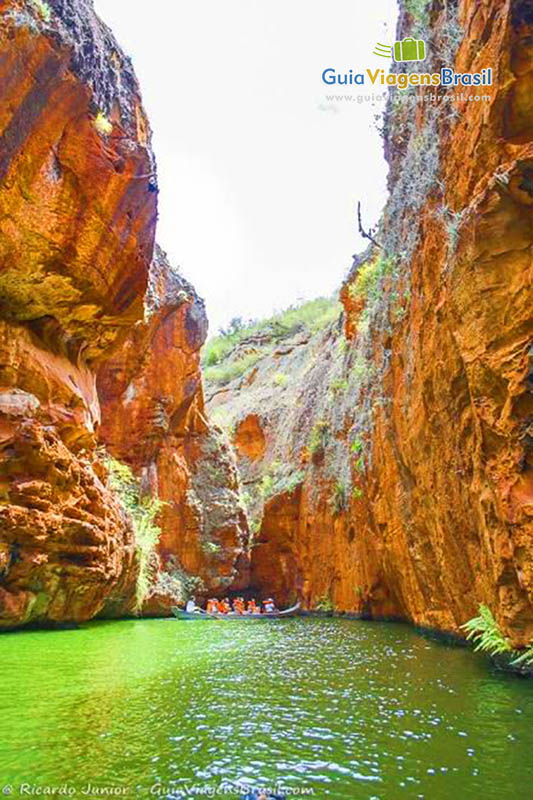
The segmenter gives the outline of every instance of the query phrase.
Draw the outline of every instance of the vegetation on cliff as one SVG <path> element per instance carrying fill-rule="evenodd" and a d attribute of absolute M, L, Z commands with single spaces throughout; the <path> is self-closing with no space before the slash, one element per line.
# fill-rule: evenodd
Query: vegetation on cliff
<path fill-rule="evenodd" d="M 533 642 L 519 650 L 513 648 L 508 638 L 504 636 L 491 610 L 485 604 L 480 604 L 478 615 L 469 620 L 461 627 L 467 634 L 467 639 L 475 643 L 475 650 L 484 652 L 493 657 L 505 656 L 505 660 L 498 662 L 529 674 L 533 674 Z"/>
<path fill-rule="evenodd" d="M 156 548 L 162 531 L 156 522 L 156 518 L 161 509 L 163 504 L 158 498 L 142 494 L 139 481 L 134 475 L 129 466 L 107 455 L 104 461 L 109 472 L 109 486 L 117 494 L 125 510 L 131 517 L 133 524 L 134 536 L 138 562 L 138 571 L 136 585 L 136 610 L 140 611 L 144 602 L 157 575 L 157 569 Z"/>
<path fill-rule="evenodd" d="M 205 377 L 208 382 L 224 385 L 234 379 L 240 377 L 262 357 L 272 351 L 278 343 L 296 334 L 311 336 L 325 327 L 339 316 L 341 308 L 337 300 L 332 298 L 318 298 L 308 302 L 296 304 L 266 319 L 245 321 L 241 318 L 234 318 L 226 329 L 222 329 L 217 336 L 213 337 L 206 343 L 202 356 Z M 284 375 L 280 372 L 277 377 L 278 385 L 284 385 Z"/>
<path fill-rule="evenodd" d="M 467 632 L 467 639 L 472 641 L 476 644 L 475 651 L 479 650 L 494 655 L 510 652 L 512 648 L 507 638 L 503 636 L 495 619 L 490 609 L 482 603 L 479 608 L 479 614 L 465 623 L 461 628 Z"/>
<path fill-rule="evenodd" d="M 251 584 L 266 591 L 273 590 L 281 602 L 293 601 L 299 577 L 287 561 L 280 569 L 278 554 L 265 547 L 265 526 L 269 525 L 271 507 L 284 518 L 291 549 L 298 549 L 299 526 L 298 513 L 291 510 L 304 504 L 311 509 L 321 504 L 325 493 L 325 511 L 331 520 L 346 513 L 352 501 L 354 487 L 350 470 L 351 454 L 343 437 L 345 404 L 362 377 L 356 363 L 348 370 L 352 355 L 346 341 L 339 304 L 321 300 L 304 308 L 296 324 L 272 331 L 270 320 L 255 324 L 253 334 L 240 339 L 231 351 L 232 357 L 260 342 L 253 369 L 228 381 L 223 387 L 216 381 L 210 380 L 210 371 L 206 370 L 206 391 L 210 415 L 226 429 L 235 446 L 242 487 L 242 498 L 248 514 L 251 531 L 249 556 L 252 570 Z M 316 602 L 332 593 L 325 571 L 325 583 L 319 580 L 312 590 Z M 259 559 L 263 564 L 270 560 L 268 576 L 260 580 L 253 571 Z M 334 536 L 333 527 L 326 533 L 317 526 L 326 549 Z M 282 559 L 289 546 L 284 540 L 276 543 Z M 338 540 L 328 557 L 333 559 L 342 542 Z"/>

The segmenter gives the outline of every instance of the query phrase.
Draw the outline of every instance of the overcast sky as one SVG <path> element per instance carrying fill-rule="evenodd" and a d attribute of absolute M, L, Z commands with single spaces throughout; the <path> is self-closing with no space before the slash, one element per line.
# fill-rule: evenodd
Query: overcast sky
<path fill-rule="evenodd" d="M 362 200 L 365 224 L 375 223 L 385 200 L 386 167 L 374 119 L 380 104 L 328 102 L 327 94 L 342 93 L 344 88 L 326 87 L 321 80 L 322 71 L 330 66 L 340 72 L 387 66 L 386 62 L 372 54 L 376 42 L 392 43 L 397 14 L 396 0 L 242 0 L 95 0 L 96 11 L 111 28 L 122 47 L 132 57 L 152 127 L 160 187 L 158 241 L 206 300 L 212 334 L 232 316 L 260 317 L 282 308 L 300 298 L 308 299 L 335 291 L 351 262 L 351 255 L 364 247 L 357 233 L 356 202 Z M 372 94 L 372 87 L 347 87 L 352 93 Z"/>

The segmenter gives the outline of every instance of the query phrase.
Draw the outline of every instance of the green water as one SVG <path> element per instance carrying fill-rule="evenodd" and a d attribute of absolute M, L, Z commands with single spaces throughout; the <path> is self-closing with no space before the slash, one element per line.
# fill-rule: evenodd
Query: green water
<path fill-rule="evenodd" d="M 124 797 L 160 797 L 213 796 L 228 780 L 270 785 L 282 782 L 298 797 L 396 800 L 402 798 L 498 800 L 533 796 L 533 682 L 496 673 L 469 650 L 447 646 L 419 636 L 407 626 L 326 619 L 298 619 L 254 623 L 153 621 L 96 622 L 79 630 L 56 632 L 25 632 L 0 635 L 1 681 L 0 745 L 0 787 L 10 785 L 15 798 L 54 787 L 77 797 L 103 796 L 86 785 Z"/>

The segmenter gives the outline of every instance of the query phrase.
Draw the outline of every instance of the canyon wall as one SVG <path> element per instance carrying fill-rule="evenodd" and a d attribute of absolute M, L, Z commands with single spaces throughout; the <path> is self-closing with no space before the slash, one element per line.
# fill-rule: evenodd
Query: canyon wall
<path fill-rule="evenodd" d="M 429 55 L 418 71 L 434 72 L 447 65 L 465 73 L 493 67 L 494 86 L 459 91 L 457 98 L 443 98 L 444 90 L 416 88 L 417 103 L 404 102 L 396 89 L 390 98 L 385 121 L 385 151 L 390 165 L 388 203 L 370 249 L 355 262 L 342 290 L 344 335 L 333 325 L 304 344 L 286 343 L 259 360 L 244 376 L 223 387 L 209 386 L 209 406 L 225 418 L 237 449 L 244 486 L 252 487 L 251 514 L 257 514 L 250 553 L 252 589 L 265 592 L 275 591 L 281 602 L 299 597 L 307 607 L 334 608 L 370 616 L 397 616 L 428 627 L 455 632 L 486 603 L 515 647 L 533 639 L 532 346 L 533 60 L 531 3 L 517 1 L 435 2 L 424 11 L 407 2 L 402 6 L 396 39 L 410 35 L 427 41 Z"/>
<path fill-rule="evenodd" d="M 157 184 L 149 130 L 131 65 L 104 24 L 95 15 L 90 0 L 1 1 L 0 11 L 0 628 L 35 623 L 77 622 L 101 614 L 131 613 L 135 609 L 140 556 L 135 524 L 120 493 L 108 474 L 109 458 L 102 445 L 133 467 L 145 496 L 161 497 L 160 563 L 155 554 L 151 566 L 152 595 L 145 610 L 165 611 L 176 598 L 172 577 L 158 571 L 170 562 L 182 579 L 219 587 L 230 583 L 247 525 L 239 502 L 234 461 L 218 431 L 206 424 L 197 355 L 207 330 L 204 308 L 191 286 L 173 273 L 162 253 L 153 249 L 157 210 Z"/>
<path fill-rule="evenodd" d="M 380 580 L 379 559 L 375 551 L 376 538 L 364 531 L 355 491 L 361 480 L 353 465 L 359 459 L 350 448 L 351 427 L 358 413 L 354 406 L 362 380 L 362 367 L 358 355 L 345 338 L 342 318 L 314 333 L 305 329 L 285 334 L 266 329 L 261 336 L 261 351 L 255 364 L 241 376 L 221 385 L 208 381 L 206 390 L 210 414 L 225 426 L 234 444 L 252 533 L 248 551 L 249 593 L 272 594 L 280 606 L 299 601 L 308 609 L 340 610 L 370 613 L 369 600 L 371 586 L 374 614 L 396 615 L 396 601 Z M 230 358 L 238 362 L 243 352 L 250 355 L 257 346 L 255 338 L 245 338 Z"/>
<path fill-rule="evenodd" d="M 390 197 L 379 234 L 384 252 L 371 256 L 381 260 L 380 284 L 387 296 L 386 304 L 366 293 L 362 312 L 347 307 L 356 343 L 360 328 L 370 327 L 373 335 L 368 345 L 358 345 L 369 361 L 368 398 L 370 420 L 358 426 L 364 462 L 364 497 L 360 501 L 365 527 L 375 535 L 380 551 L 380 580 L 395 596 L 398 612 L 420 624 L 456 631 L 485 602 L 515 646 L 529 642 L 533 635 L 533 564 L 531 504 L 531 430 L 533 399 L 531 393 L 533 192 L 530 184 L 533 129 L 533 64 L 531 4 L 522 2 L 464 2 L 457 8 L 432 6 L 429 21 L 436 66 L 447 63 L 455 48 L 455 70 L 474 73 L 491 66 L 495 72 L 493 87 L 464 89 L 453 103 L 419 104 L 414 119 L 390 102 L 386 130 Z M 364 266 L 355 265 L 343 295 L 357 298 Z M 471 103 L 469 95 L 486 97 Z"/>
<path fill-rule="evenodd" d="M 154 235 L 156 201 L 153 158 L 149 146 L 149 133 L 132 69 L 107 30 L 85 2 L 58 2 L 42 8 L 32 3 L 0 3 L 0 354 L 0 627 L 42 620 L 56 621 L 85 619 L 97 613 L 111 592 L 126 592 L 135 579 L 134 544 L 131 522 L 106 486 L 106 473 L 94 450 L 101 417 L 95 383 L 96 367 L 128 328 L 141 316 Z"/>
<path fill-rule="evenodd" d="M 516 647 L 533 639 L 533 399 L 532 395 L 533 13 L 525 0 L 404 3 L 396 37 L 424 38 L 429 55 L 418 71 L 493 69 L 494 86 L 451 94 L 427 88 L 411 89 L 415 104 L 393 89 L 385 118 L 385 150 L 389 165 L 389 200 L 368 251 L 355 259 L 341 292 L 343 314 L 318 326 L 273 324 L 245 339 L 227 357 L 227 375 L 207 382 L 208 408 L 227 433 L 206 418 L 199 355 L 208 329 L 202 301 L 154 244 L 158 192 L 148 127 L 132 67 L 87 0 L 0 1 L 0 627 L 70 621 L 134 612 L 140 543 L 123 498 L 108 477 L 109 454 L 131 468 L 139 483 L 139 498 L 158 498 L 160 538 L 150 563 L 150 586 L 143 613 L 164 613 L 191 588 L 202 594 L 236 590 L 272 594 L 283 604 L 299 599 L 304 606 L 407 619 L 421 625 L 454 632 L 485 603 Z"/>
<path fill-rule="evenodd" d="M 159 498 L 163 504 L 157 520 L 161 530 L 158 551 L 160 563 L 159 574 L 145 605 L 144 613 L 164 613 L 179 598 L 167 590 L 173 577 L 183 571 L 196 579 L 196 593 L 223 592 L 235 579 L 235 565 L 247 536 L 247 522 L 240 498 L 235 459 L 221 431 L 208 423 L 205 414 L 199 355 L 207 333 L 207 321 L 204 306 L 191 285 L 170 266 L 164 253 L 158 247 L 150 270 L 145 321 L 136 325 L 126 340 L 100 370 L 97 384 L 103 412 L 100 438 L 112 455 L 130 466 L 141 481 L 141 492 Z"/>

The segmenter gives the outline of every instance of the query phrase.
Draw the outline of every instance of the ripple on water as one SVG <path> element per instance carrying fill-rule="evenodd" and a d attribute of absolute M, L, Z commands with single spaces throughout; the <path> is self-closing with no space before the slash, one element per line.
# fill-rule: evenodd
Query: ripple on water
<path fill-rule="evenodd" d="M 452 648 L 418 636 L 406 626 L 321 619 L 300 619 L 253 625 L 212 625 L 159 620 L 94 624 L 74 632 L 13 634 L 1 636 L 3 683 L 0 734 L 3 745 L 1 771 L 4 781 L 69 782 L 78 787 L 106 776 L 114 784 L 148 789 L 154 782 L 169 787 L 167 797 L 183 798 L 189 785 L 247 780 L 248 785 L 281 782 L 295 789 L 313 789 L 316 797 L 388 800 L 399 798 L 517 800 L 525 786 L 533 786 L 533 709 L 533 684 L 489 672 L 484 661 L 463 648 Z"/>

